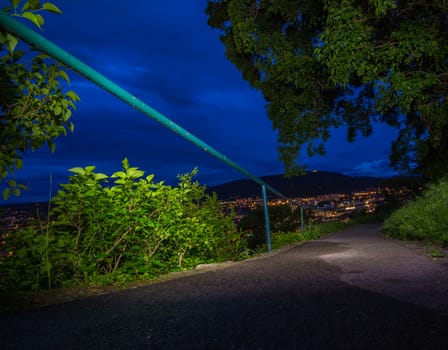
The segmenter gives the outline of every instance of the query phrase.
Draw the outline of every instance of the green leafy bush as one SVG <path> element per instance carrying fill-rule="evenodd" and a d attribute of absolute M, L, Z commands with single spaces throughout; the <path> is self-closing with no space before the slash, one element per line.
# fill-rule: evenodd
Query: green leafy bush
<path fill-rule="evenodd" d="M 79 96 L 73 91 L 67 89 L 70 84 L 70 80 L 65 68 L 55 60 L 20 41 L 16 36 L 0 27 L 0 84 L 1 88 L 0 99 L 0 186 L 3 198 L 7 199 L 10 195 L 19 196 L 26 186 L 15 181 L 15 172 L 23 167 L 23 154 L 40 148 L 47 144 L 53 153 L 56 147 L 55 141 L 58 137 L 74 131 L 74 126 L 71 121 L 71 117 L 76 108 L 76 103 L 80 101 Z M 29 21 L 41 30 L 45 20 L 41 14 L 46 12 L 61 14 L 61 10 L 54 4 L 37 0 L 10 0 L 10 5 L 5 7 L 0 10 L 12 16 L 22 18 Z"/>
<path fill-rule="evenodd" d="M 256 250 L 266 242 L 266 235 L 264 213 L 263 207 L 258 207 L 253 210 L 239 223 L 239 227 L 247 237 L 249 249 Z M 300 219 L 300 209 L 293 211 L 290 205 L 280 205 L 278 206 L 273 206 L 269 207 L 269 216 L 271 231 L 274 234 L 280 232 L 293 232 L 298 230 L 301 224 Z M 306 212 L 306 217 L 308 216 Z"/>
<path fill-rule="evenodd" d="M 3 257 L 0 267 L 1 275 L 1 281 L 0 285 L 2 289 L 27 290 L 36 290 L 43 286 L 45 288 L 51 285 L 52 280 L 60 280 L 64 278 L 58 274 L 65 270 L 57 268 L 58 264 L 62 263 L 67 255 L 63 250 L 63 245 L 59 243 L 54 245 L 55 241 L 54 236 L 48 237 L 39 229 L 37 221 L 34 226 L 21 230 L 19 234 L 13 234 L 7 237 L 7 248 L 10 249 L 12 255 L 7 257 Z M 57 273 L 49 277 L 48 272 L 50 270 L 57 271 Z"/>
<path fill-rule="evenodd" d="M 436 243 L 448 246 L 448 177 L 434 184 L 433 184 L 420 196 L 413 201 L 406 204 L 391 215 L 385 222 L 383 227 L 383 231 L 387 236 L 401 239 L 420 240 Z"/>
<path fill-rule="evenodd" d="M 245 244 L 236 232 L 232 215 L 226 215 L 222 212 L 216 196 L 205 194 L 205 187 L 192 180 L 197 172 L 196 168 L 189 174 L 180 175 L 178 186 L 173 187 L 153 182 L 154 175 L 145 176 L 143 171 L 129 165 L 126 158 L 121 169 L 110 176 L 95 172 L 95 166 L 69 169 L 73 174 L 53 199 L 53 207 L 48 225 L 42 222 L 10 235 L 7 240 L 7 249 L 15 253 L 10 257 L 4 258 L 0 268 L 6 284 L 17 289 L 34 289 L 83 283 L 92 284 L 119 283 L 150 277 L 174 270 L 194 267 L 198 264 L 237 258 L 245 250 Z"/>

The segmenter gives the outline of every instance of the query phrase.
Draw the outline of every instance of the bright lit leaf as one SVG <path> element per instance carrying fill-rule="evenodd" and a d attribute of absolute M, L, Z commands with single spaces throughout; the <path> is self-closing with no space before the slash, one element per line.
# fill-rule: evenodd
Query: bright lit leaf
<path fill-rule="evenodd" d="M 71 90 L 67 92 L 66 92 L 65 96 L 73 100 L 74 101 L 80 101 L 80 100 L 79 96 L 73 91 Z"/>
<path fill-rule="evenodd" d="M 111 177 L 114 178 L 126 178 L 126 173 L 123 172 L 123 171 L 120 171 L 113 173 Z"/>
<path fill-rule="evenodd" d="M 14 180 L 9 180 L 8 183 L 8 185 L 12 187 L 16 187 L 17 186 L 17 182 Z"/>
<path fill-rule="evenodd" d="M 84 175 L 85 174 L 85 170 L 83 168 L 79 167 L 73 167 L 75 168 L 70 168 L 69 171 L 80 175 Z"/>
<path fill-rule="evenodd" d="M 65 122 L 71 117 L 72 113 L 70 109 L 67 109 L 64 114 L 64 122 Z M 73 131 L 72 129 L 71 131 Z M 70 126 L 69 127 L 70 129 Z"/>
<path fill-rule="evenodd" d="M 42 8 L 48 11 L 59 14 L 62 14 L 62 11 L 55 5 L 51 3 L 47 2 L 42 5 Z"/>
<path fill-rule="evenodd" d="M 62 109 L 58 104 L 54 109 L 54 114 L 57 116 L 61 114 L 62 113 Z"/>
<path fill-rule="evenodd" d="M 124 158 L 122 162 L 123 168 L 128 169 L 129 167 L 129 162 L 127 158 Z"/>
<path fill-rule="evenodd" d="M 33 23 L 39 28 L 41 29 L 41 25 L 42 25 L 44 20 L 43 20 L 42 16 L 34 14 L 30 12 L 25 12 L 21 15 L 25 18 L 29 20 Z"/>
<path fill-rule="evenodd" d="M 107 179 L 109 177 L 105 174 L 101 173 L 96 173 L 95 176 L 95 180 L 99 181 Z"/>
<path fill-rule="evenodd" d="M 39 27 L 41 27 L 45 22 L 44 18 L 40 15 L 39 14 L 35 14 L 36 17 L 39 24 Z"/>
<path fill-rule="evenodd" d="M 56 75 L 63 78 L 69 85 L 70 81 L 70 80 L 66 72 L 62 70 L 60 70 Z"/>

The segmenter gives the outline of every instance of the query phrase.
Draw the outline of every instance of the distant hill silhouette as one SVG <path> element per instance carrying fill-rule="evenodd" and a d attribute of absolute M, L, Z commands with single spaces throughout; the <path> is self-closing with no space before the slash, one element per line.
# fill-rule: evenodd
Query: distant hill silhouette
<path fill-rule="evenodd" d="M 282 175 L 272 175 L 260 177 L 264 181 L 287 197 L 294 197 L 311 196 L 334 193 L 347 193 L 369 189 L 377 188 L 385 178 L 371 177 L 354 177 L 332 172 L 316 171 L 318 172 L 309 172 L 302 176 L 298 176 L 290 178 L 286 178 Z M 239 180 L 226 183 L 209 188 L 209 192 L 216 192 L 219 199 L 223 200 L 235 197 L 254 197 L 261 196 L 261 186 L 257 183 L 248 179 L 243 180 Z"/>

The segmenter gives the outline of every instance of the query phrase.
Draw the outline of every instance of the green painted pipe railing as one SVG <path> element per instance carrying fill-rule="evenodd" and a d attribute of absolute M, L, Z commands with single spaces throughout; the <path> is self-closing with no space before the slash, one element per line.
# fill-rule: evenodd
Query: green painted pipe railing
<path fill-rule="evenodd" d="M 113 82 L 78 59 L 43 37 L 0 10 L 0 26 L 9 32 L 15 35 L 39 50 L 45 53 L 69 67 L 84 77 L 141 112 L 153 119 L 167 128 L 223 162 L 262 186 L 262 193 L 264 205 L 266 232 L 268 252 L 271 252 L 270 230 L 269 219 L 268 215 L 266 189 L 280 197 L 286 199 L 284 195 L 259 178 L 243 168 L 195 136 L 162 114 L 152 108 Z"/>
<path fill-rule="evenodd" d="M 8 15 L 0 10 L 0 25 L 7 31 L 15 35 L 31 45 L 69 67 L 102 88 L 169 129 L 175 133 L 191 142 L 206 152 L 217 158 L 252 180 L 263 186 L 276 195 L 286 199 L 284 195 L 259 178 L 243 168 L 212 147 L 171 120 L 134 96 L 70 54 Z"/>

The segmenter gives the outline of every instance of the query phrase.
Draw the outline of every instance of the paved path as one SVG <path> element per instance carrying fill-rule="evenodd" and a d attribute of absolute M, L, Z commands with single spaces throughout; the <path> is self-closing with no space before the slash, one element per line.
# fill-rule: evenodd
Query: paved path
<path fill-rule="evenodd" d="M 421 243 L 406 242 L 382 238 L 379 234 L 380 225 L 369 225 L 354 228 L 327 237 L 321 241 L 338 244 L 345 249 L 337 252 L 319 255 L 323 260 L 342 269 L 341 281 L 375 292 L 437 310 L 448 312 L 448 259 L 432 259 Z"/>
<path fill-rule="evenodd" d="M 380 238 L 378 225 L 363 225 L 330 236 L 247 261 L 219 266 L 202 268 L 167 281 L 133 289 L 10 315 L 3 315 L 0 321 L 0 343 L 3 349 L 376 349 L 448 349 L 448 264 L 443 261 L 434 261 L 412 245 Z"/>

